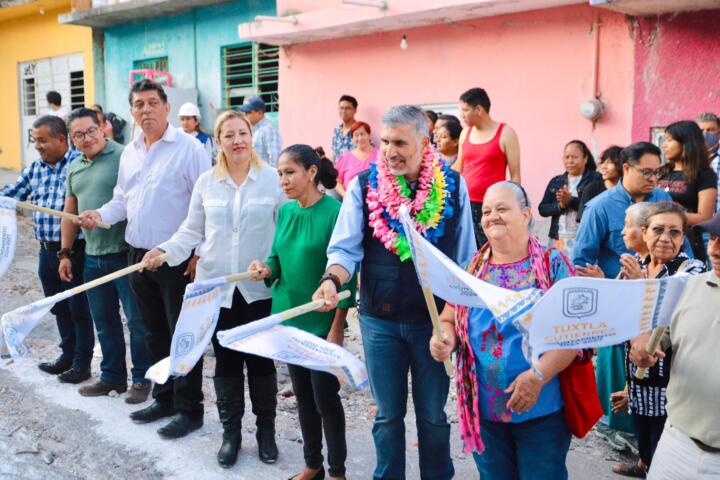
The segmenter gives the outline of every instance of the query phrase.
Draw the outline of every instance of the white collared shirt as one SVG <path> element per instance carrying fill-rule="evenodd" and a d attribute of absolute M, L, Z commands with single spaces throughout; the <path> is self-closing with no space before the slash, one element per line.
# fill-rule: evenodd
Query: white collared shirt
<path fill-rule="evenodd" d="M 168 254 L 167 262 L 171 267 L 182 263 L 194 248 L 200 259 L 196 271 L 196 280 L 203 280 L 246 271 L 252 260 L 265 260 L 270 252 L 274 236 L 278 210 L 287 200 L 280 187 L 277 171 L 264 163 L 259 167 L 251 167 L 245 181 L 239 187 L 227 174 L 217 176 L 216 167 L 200 176 L 193 192 L 187 217 L 171 239 L 157 246 Z M 232 295 L 236 286 L 247 303 L 271 298 L 271 292 L 264 283 L 247 280 L 226 286 L 222 306 L 229 309 L 232 304 Z"/>
<path fill-rule="evenodd" d="M 125 236 L 127 243 L 136 248 L 149 249 L 167 240 L 175 233 L 187 214 L 189 204 L 194 185 L 200 174 L 210 169 L 210 162 L 201 144 L 194 138 L 169 124 L 161 139 L 153 144 L 148 151 L 145 142 L 145 135 L 141 134 L 125 147 L 121 156 L 117 183 L 113 193 L 113 198 L 98 210 L 104 222 L 112 225 L 123 220 L 128 220 Z"/>

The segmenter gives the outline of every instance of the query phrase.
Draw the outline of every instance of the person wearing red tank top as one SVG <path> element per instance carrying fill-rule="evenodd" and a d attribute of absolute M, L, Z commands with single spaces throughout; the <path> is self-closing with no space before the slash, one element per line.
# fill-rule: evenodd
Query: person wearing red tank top
<path fill-rule="evenodd" d="M 506 171 L 509 171 L 510 180 L 521 184 L 520 165 L 520 149 L 517 134 L 509 125 L 493 120 L 490 115 L 490 98 L 483 88 L 473 88 L 460 95 L 459 107 L 462 119 L 466 125 L 461 134 L 457 161 L 451 166 L 465 178 L 469 192 L 474 228 L 478 249 L 488 241 L 481 227 L 482 203 L 486 190 L 493 184 L 506 180 Z"/>

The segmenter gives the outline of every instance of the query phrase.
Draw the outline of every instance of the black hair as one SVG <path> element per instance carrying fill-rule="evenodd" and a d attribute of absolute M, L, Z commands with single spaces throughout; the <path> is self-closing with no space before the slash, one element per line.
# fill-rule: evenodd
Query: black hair
<path fill-rule="evenodd" d="M 447 120 L 445 124 L 440 127 L 445 128 L 448 132 L 450 136 L 453 140 L 459 140 L 460 135 L 462 131 L 462 127 L 459 121 Z"/>
<path fill-rule="evenodd" d="M 46 99 L 48 103 L 60 106 L 62 103 L 62 97 L 60 93 L 56 91 L 49 91 L 46 95 Z"/>
<path fill-rule="evenodd" d="M 95 104 L 91 106 L 93 107 L 91 108 L 96 108 L 100 113 L 104 113 L 104 111 L 100 104 Z"/>
<path fill-rule="evenodd" d="M 300 165 L 307 171 L 313 165 L 318 168 L 318 173 L 314 180 L 316 186 L 321 183 L 326 189 L 334 189 L 337 183 L 338 172 L 332 162 L 326 157 L 322 146 L 315 149 L 308 145 L 304 144 L 294 144 L 284 149 L 280 155 L 287 155 L 296 163 Z"/>
<path fill-rule="evenodd" d="M 68 135 L 66 123 L 59 117 L 52 115 L 45 115 L 35 120 L 32 125 L 33 129 L 37 129 L 43 126 L 47 126 L 53 136 L 57 136 L 61 135 L 65 137 Z"/>
<path fill-rule="evenodd" d="M 657 146 L 649 142 L 641 141 L 632 144 L 622 149 L 620 153 L 620 158 L 623 164 L 627 164 L 635 167 L 640 161 L 643 155 L 651 154 L 661 158 L 661 151 Z"/>
<path fill-rule="evenodd" d="M 469 105 L 473 107 L 480 106 L 489 114 L 491 103 L 489 97 L 487 93 L 484 89 L 475 87 L 477 88 L 472 88 L 463 93 L 460 97 L 460 101 Z"/>
<path fill-rule="evenodd" d="M 438 114 L 432 110 L 424 110 L 424 112 L 431 122 L 434 123 L 436 122 L 438 118 Z"/>
<path fill-rule="evenodd" d="M 352 104 L 354 109 L 357 109 L 358 105 L 358 102 L 356 98 L 350 95 L 345 94 L 340 97 L 338 103 L 345 101 L 348 102 Z"/>
<path fill-rule="evenodd" d="M 137 81 L 132 85 L 128 98 L 129 103 L 132 107 L 133 99 L 133 94 L 141 92 L 150 91 L 155 90 L 162 101 L 165 105 L 167 102 L 167 96 L 161 84 L 148 79 L 142 79 Z"/>
<path fill-rule="evenodd" d="M 460 122 L 459 118 L 453 115 L 449 114 L 443 114 L 439 115 L 436 121 L 438 121 L 442 120 L 448 122 L 455 122 L 460 123 Z"/>
<path fill-rule="evenodd" d="M 566 147 L 572 144 L 577 146 L 581 149 L 583 157 L 587 157 L 587 162 L 585 168 L 585 170 L 595 171 L 597 167 L 592 153 L 584 142 L 576 139 L 569 142 L 564 146 Z"/>
<path fill-rule="evenodd" d="M 617 172 L 622 176 L 622 162 L 620 158 L 620 154 L 623 148 L 617 145 L 613 145 L 605 149 L 601 154 L 600 159 L 600 163 L 607 162 L 605 161 L 612 163 L 615 167 Z"/>
<path fill-rule="evenodd" d="M 93 110 L 84 107 L 80 107 L 72 111 L 68 117 L 67 125 L 71 125 L 74 120 L 85 117 L 91 118 L 94 123 L 98 126 L 100 126 L 100 122 L 97 113 Z"/>
<path fill-rule="evenodd" d="M 681 144 L 683 148 L 682 158 L 683 164 L 683 170 L 687 183 L 691 184 L 695 182 L 701 170 L 709 164 L 708 153 L 703 134 L 696 122 L 684 120 L 673 123 L 667 126 L 665 133 Z"/>

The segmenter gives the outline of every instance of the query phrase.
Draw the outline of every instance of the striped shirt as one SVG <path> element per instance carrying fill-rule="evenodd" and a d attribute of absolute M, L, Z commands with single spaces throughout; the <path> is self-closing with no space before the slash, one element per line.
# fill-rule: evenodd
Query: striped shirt
<path fill-rule="evenodd" d="M 666 392 L 670 376 L 670 368 L 672 361 L 672 348 L 665 349 L 666 355 L 664 359 L 659 359 L 655 365 L 647 370 L 645 377 L 641 380 L 635 379 L 636 366 L 629 361 L 630 342 L 625 342 L 624 346 L 625 352 L 625 366 L 628 389 L 629 406 L 631 414 L 649 417 L 663 417 L 667 415 L 666 410 L 667 399 Z M 661 278 L 671 276 L 681 271 L 693 276 L 705 272 L 705 264 L 698 260 L 688 258 L 686 254 L 681 252 L 676 258 L 664 264 L 660 272 L 655 278 Z M 647 257 L 639 263 L 645 272 L 651 257 Z"/>
<path fill-rule="evenodd" d="M 29 199 L 33 204 L 55 210 L 62 211 L 64 207 L 66 180 L 68 169 L 73 160 L 79 156 L 81 152 L 68 150 L 64 157 L 54 165 L 50 165 L 42 160 L 36 160 L 22 170 L 15 184 L 7 186 L 0 191 L 0 195 L 14 198 L 19 201 L 25 201 Z M 38 212 L 33 212 L 35 238 L 40 241 L 47 242 L 57 242 L 61 241 L 60 232 L 60 226 L 61 218 Z"/>

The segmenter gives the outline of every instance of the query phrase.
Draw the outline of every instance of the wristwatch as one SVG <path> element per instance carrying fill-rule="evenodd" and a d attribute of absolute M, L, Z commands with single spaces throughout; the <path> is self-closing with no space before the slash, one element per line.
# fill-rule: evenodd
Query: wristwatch
<path fill-rule="evenodd" d="M 64 258 L 70 259 L 70 258 L 72 254 L 72 250 L 69 248 L 61 248 L 56 254 L 56 255 L 59 260 L 66 259 Z"/>
<path fill-rule="evenodd" d="M 337 293 L 341 290 L 342 285 L 340 281 L 339 277 L 331 273 L 327 273 L 321 277 L 318 283 L 318 287 L 319 286 L 324 282 L 328 280 L 332 281 L 336 288 Z"/>

